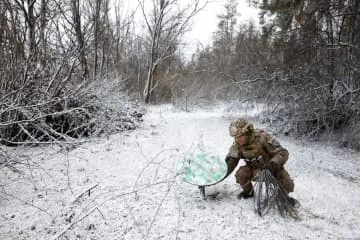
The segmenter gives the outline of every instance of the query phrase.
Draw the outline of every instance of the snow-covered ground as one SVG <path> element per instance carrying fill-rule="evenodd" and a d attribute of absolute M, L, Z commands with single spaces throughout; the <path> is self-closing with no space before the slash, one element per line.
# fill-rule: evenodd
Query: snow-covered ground
<path fill-rule="evenodd" d="M 235 197 L 241 188 L 236 184 L 233 174 L 219 184 L 208 188 L 206 192 L 219 191 L 220 195 L 214 200 L 202 201 L 196 187 L 182 182 L 176 175 L 176 162 L 186 153 L 194 151 L 209 151 L 224 157 L 233 141 L 228 134 L 228 126 L 231 120 L 241 115 L 253 116 L 256 112 L 231 113 L 223 107 L 186 113 L 176 111 L 170 106 L 150 107 L 141 128 L 83 144 L 74 149 L 63 149 L 53 146 L 46 146 L 29 149 L 8 149 L 10 158 L 22 160 L 15 166 L 19 173 L 1 165 L 0 171 L 0 239 L 182 239 L 331 239 L 360 239 L 360 154 L 349 150 L 335 148 L 316 143 L 306 143 L 280 137 L 276 138 L 290 151 L 290 158 L 286 166 L 295 182 L 295 192 L 291 194 L 300 201 L 300 220 L 281 217 L 275 210 L 261 218 L 255 213 L 252 200 L 239 200 Z"/>

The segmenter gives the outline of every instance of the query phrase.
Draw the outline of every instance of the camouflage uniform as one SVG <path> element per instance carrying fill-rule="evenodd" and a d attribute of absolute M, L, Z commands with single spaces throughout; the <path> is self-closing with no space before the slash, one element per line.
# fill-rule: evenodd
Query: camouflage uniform
<path fill-rule="evenodd" d="M 244 159 L 246 165 L 239 168 L 235 175 L 237 183 L 239 183 L 245 192 L 250 193 L 252 192 L 253 188 L 251 181 L 256 174 L 265 166 L 269 166 L 271 164 L 276 167 L 273 172 L 274 175 L 288 192 L 293 192 L 294 188 L 294 183 L 285 169 L 284 165 L 288 159 L 289 152 L 279 144 L 279 142 L 270 135 L 262 130 L 258 129 L 254 129 L 251 123 L 245 119 L 241 118 L 230 124 L 230 136 L 235 137 L 241 135 L 247 135 L 248 139 L 247 143 L 243 145 L 239 145 L 236 141 L 232 145 L 226 158 L 229 172 L 235 168 L 240 159 Z"/>

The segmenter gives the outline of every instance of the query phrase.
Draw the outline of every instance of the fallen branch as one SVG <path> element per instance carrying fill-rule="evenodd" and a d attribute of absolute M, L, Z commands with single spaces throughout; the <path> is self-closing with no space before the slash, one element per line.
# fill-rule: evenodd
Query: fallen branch
<path fill-rule="evenodd" d="M 0 169 L 7 167 L 14 172 L 19 173 L 23 173 L 12 165 L 14 165 L 19 162 L 11 158 L 4 150 L 0 148 Z"/>
<path fill-rule="evenodd" d="M 88 194 L 90 197 L 91 190 L 95 189 L 99 184 L 98 183 L 94 185 L 89 188 L 88 188 L 84 191 L 79 194 L 72 203 L 73 204 L 74 204 L 81 198 L 86 194 Z"/>
<path fill-rule="evenodd" d="M 86 214 L 84 216 L 73 222 L 67 226 L 57 235 L 53 238 L 53 240 L 57 240 L 58 239 L 63 235 L 71 228 L 76 224 L 84 219 L 94 212 L 96 210 L 98 210 L 98 207 L 95 207 L 92 209 Z"/>
<path fill-rule="evenodd" d="M 170 192 L 172 188 L 176 182 L 174 182 L 176 181 L 172 182 L 170 186 L 168 186 L 168 189 L 165 194 L 157 208 L 155 213 L 148 228 L 146 234 L 146 238 L 144 239 L 148 239 L 150 232 L 156 220 L 157 215 L 158 216 L 162 206 L 167 197 Z"/>
<path fill-rule="evenodd" d="M 45 213 L 52 218 L 53 218 L 53 217 L 50 213 L 43 209 L 31 203 L 25 201 L 11 194 L 4 192 L 4 194 L 13 198 L 25 204 L 26 205 L 33 207 Z"/>
<path fill-rule="evenodd" d="M 148 162 L 140 172 L 137 178 L 133 187 L 133 191 L 135 194 L 135 199 L 137 199 L 138 198 L 137 193 L 137 189 L 138 183 L 143 174 L 148 167 L 153 164 L 158 164 L 155 161 L 155 159 L 163 153 L 167 151 L 178 151 L 178 149 L 176 148 L 172 148 L 168 149 L 165 149 L 156 154 L 153 158 L 148 161 Z M 143 153 L 142 155 L 146 158 L 146 157 Z"/>

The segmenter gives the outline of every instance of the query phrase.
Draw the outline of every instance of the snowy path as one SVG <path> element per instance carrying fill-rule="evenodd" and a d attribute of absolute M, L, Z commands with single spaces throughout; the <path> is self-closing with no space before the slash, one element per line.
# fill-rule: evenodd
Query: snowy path
<path fill-rule="evenodd" d="M 305 145 L 281 138 L 277 139 L 290 151 L 290 158 L 286 166 L 295 182 L 295 191 L 292 195 L 301 201 L 300 215 L 301 220 L 297 221 L 279 216 L 277 212 L 272 212 L 261 218 L 253 211 L 253 200 L 238 200 L 235 195 L 240 191 L 233 176 L 206 191 L 221 191 L 216 200 L 202 201 L 196 187 L 180 182 L 175 176 L 175 163 L 184 153 L 200 149 L 225 156 L 232 141 L 228 134 L 228 125 L 235 115 L 225 115 L 221 112 L 208 112 L 186 113 L 172 112 L 170 108 L 154 108 L 147 114 L 142 128 L 130 133 L 114 135 L 95 143 L 87 143 L 67 153 L 52 147 L 41 148 L 31 152 L 32 157 L 23 165 L 16 165 L 23 173 L 15 173 L 6 168 L 0 169 L 0 239 L 178 239 L 335 239 L 360 238 L 360 154 L 315 144 Z M 30 153 L 29 149 L 23 149 L 25 153 Z M 94 187 L 90 195 L 87 190 Z"/>

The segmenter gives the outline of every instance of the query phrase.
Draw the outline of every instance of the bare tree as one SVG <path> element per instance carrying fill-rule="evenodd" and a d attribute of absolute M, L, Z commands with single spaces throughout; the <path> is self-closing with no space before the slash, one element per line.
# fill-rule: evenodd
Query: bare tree
<path fill-rule="evenodd" d="M 165 61 L 169 61 L 174 55 L 174 53 L 178 46 L 181 37 L 188 28 L 191 20 L 196 14 L 204 8 L 207 3 L 207 1 L 201 5 L 200 0 L 194 0 L 183 8 L 180 4 L 180 1 L 176 0 L 152 0 L 152 12 L 147 14 L 144 0 L 138 0 L 146 25 L 149 42 L 148 49 L 149 54 L 147 75 L 144 90 L 144 99 L 145 103 L 150 103 L 155 89 L 157 88 L 159 83 L 160 67 Z"/>
<path fill-rule="evenodd" d="M 224 5 L 225 11 L 217 16 L 219 20 L 218 28 L 214 35 L 214 50 L 216 53 L 218 64 L 218 68 L 223 70 L 230 67 L 234 53 L 234 46 L 235 29 L 237 22 L 237 17 L 240 15 L 237 11 L 237 7 L 238 3 L 237 0 L 227 0 Z"/>
<path fill-rule="evenodd" d="M 82 27 L 81 19 L 80 6 L 80 0 L 71 0 L 72 21 L 76 36 L 79 54 L 81 65 L 83 69 L 83 77 L 88 77 L 89 71 L 88 69 L 87 62 L 85 54 L 85 39 L 84 33 Z"/>
<path fill-rule="evenodd" d="M 23 1 L 15 0 L 15 4 L 16 4 L 18 8 L 20 8 L 23 14 L 25 20 L 25 24 L 27 28 L 27 39 L 26 37 L 27 45 L 27 52 L 30 56 L 31 53 L 35 53 L 36 41 L 35 34 L 36 28 L 35 30 L 36 24 L 36 20 L 37 16 L 35 14 L 35 6 L 36 0 L 31 0 Z"/>
<path fill-rule="evenodd" d="M 94 78 L 101 72 L 106 58 L 114 42 L 111 27 L 108 16 L 108 1 L 96 1 L 92 8 L 85 8 L 86 1 L 74 0 L 31 0 L 0 0 L 0 144 L 10 144 L 36 143 L 52 141 L 65 141 L 103 131 L 98 124 L 102 125 L 109 116 L 101 113 L 110 107 L 112 112 L 116 110 L 99 99 L 104 96 L 97 92 L 99 86 L 83 79 L 90 77 L 89 68 L 94 62 Z M 118 93 L 120 88 L 117 84 L 111 83 L 112 90 Z M 117 113 L 110 122 L 116 122 Z M 124 125 L 124 129 L 129 129 L 134 127 Z"/>

